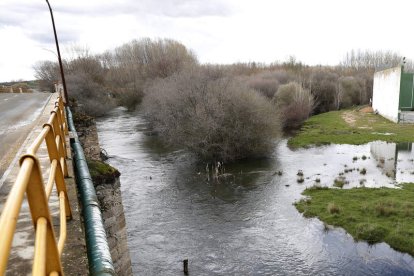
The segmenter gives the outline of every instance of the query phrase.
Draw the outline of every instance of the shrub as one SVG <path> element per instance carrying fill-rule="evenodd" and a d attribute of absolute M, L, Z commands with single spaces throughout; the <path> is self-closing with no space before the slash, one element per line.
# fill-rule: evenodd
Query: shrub
<path fill-rule="evenodd" d="M 279 70 L 277 71 L 266 71 L 256 74 L 250 76 L 247 81 L 249 87 L 253 88 L 260 92 L 265 96 L 269 98 L 273 98 L 278 89 L 281 85 L 295 80 L 295 77 L 290 73 L 286 71 Z"/>
<path fill-rule="evenodd" d="M 274 79 L 264 78 L 258 75 L 254 75 L 249 79 L 248 83 L 249 87 L 250 87 L 260 92 L 265 96 L 272 99 L 277 90 L 280 84 L 279 84 L 278 80 Z"/>
<path fill-rule="evenodd" d="M 396 203 L 391 201 L 379 201 L 375 206 L 375 211 L 377 215 L 377 216 L 381 216 L 386 217 L 396 214 Z"/>
<path fill-rule="evenodd" d="M 229 78 L 221 78 L 201 68 L 194 67 L 165 79 L 161 79 L 146 89 L 143 104 L 148 120 L 164 141 L 171 145 L 184 147 L 205 160 L 212 161 L 230 161 L 247 157 L 262 156 L 273 151 L 275 138 L 280 134 L 279 114 L 273 105 L 264 97 L 257 92 Z"/>
<path fill-rule="evenodd" d="M 374 244 L 382 241 L 387 234 L 388 234 L 388 230 L 382 226 L 377 224 L 369 223 L 360 223 L 356 225 L 356 239 L 359 240 L 365 240 L 370 244 Z"/>
<path fill-rule="evenodd" d="M 91 80 L 87 75 L 79 74 L 69 74 L 66 79 L 68 91 L 69 91 L 69 97 L 74 99 L 76 103 L 76 111 L 82 113 L 89 115 L 94 117 L 103 115 L 114 107 L 114 100 L 110 96 L 109 92 L 101 85 Z"/>
<path fill-rule="evenodd" d="M 113 92 L 113 93 L 118 105 L 126 107 L 130 111 L 135 109 L 138 104 L 142 101 L 143 95 L 143 89 L 139 84 L 135 83 L 129 83 L 124 86 L 126 87 L 118 88 L 114 88 L 110 91 Z"/>
<path fill-rule="evenodd" d="M 340 213 L 340 209 L 339 206 L 334 203 L 335 202 L 332 202 L 328 203 L 327 209 L 330 214 L 336 214 Z"/>
<path fill-rule="evenodd" d="M 335 108 L 335 94 L 337 90 L 337 81 L 339 77 L 337 73 L 332 72 L 322 69 L 311 74 L 307 87 L 311 92 L 313 96 L 314 94 L 316 104 L 315 109 L 316 114 L 320 113 L 327 112 Z"/>
<path fill-rule="evenodd" d="M 353 105 L 361 105 L 365 100 L 366 98 L 365 94 L 367 92 L 363 89 L 362 80 L 351 76 L 347 77 L 341 77 L 338 81 L 338 91 L 336 95 L 337 97 L 337 105 L 338 109 L 341 108 L 349 107 Z"/>
<path fill-rule="evenodd" d="M 314 99 L 309 90 L 304 88 L 299 84 L 295 82 L 293 82 L 280 86 L 274 98 L 277 107 L 281 110 L 285 128 L 296 128 L 300 126 L 309 116 L 312 112 L 314 105 Z"/>
<path fill-rule="evenodd" d="M 345 177 L 340 176 L 338 177 L 334 180 L 334 184 L 333 185 L 334 187 L 343 188 L 344 185 L 348 183 L 345 178 Z"/>

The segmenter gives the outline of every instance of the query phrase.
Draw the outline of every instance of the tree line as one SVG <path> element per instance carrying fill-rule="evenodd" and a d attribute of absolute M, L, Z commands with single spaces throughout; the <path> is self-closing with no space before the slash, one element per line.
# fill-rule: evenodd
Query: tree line
<path fill-rule="evenodd" d="M 272 151 L 275 141 L 283 134 L 283 130 L 296 129 L 311 115 L 368 103 L 372 95 L 374 71 L 401 64 L 403 57 L 391 52 L 351 51 L 346 55 L 341 63 L 336 66 L 310 66 L 302 63 L 291 57 L 287 61 L 265 64 L 252 62 L 227 65 L 200 64 L 193 52 L 177 41 L 166 39 L 153 40 L 146 38 L 132 41 L 99 55 L 92 54 L 84 49 L 74 48 L 72 57 L 64 61 L 67 85 L 72 104 L 76 106 L 79 112 L 92 116 L 102 116 L 118 104 L 132 110 L 141 103 L 151 127 L 167 144 L 186 148 L 204 160 L 213 161 L 231 161 L 248 157 L 265 155 Z M 59 70 L 57 62 L 41 61 L 35 67 L 36 76 L 44 90 L 53 90 L 53 83 L 59 79 Z M 406 68 L 411 70 L 413 62 L 406 60 Z"/>

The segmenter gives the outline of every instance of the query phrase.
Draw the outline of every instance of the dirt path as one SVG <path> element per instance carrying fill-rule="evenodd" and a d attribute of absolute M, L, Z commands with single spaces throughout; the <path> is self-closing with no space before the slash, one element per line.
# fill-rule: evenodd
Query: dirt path
<path fill-rule="evenodd" d="M 357 117 L 354 111 L 345 111 L 342 115 L 342 117 L 347 124 L 353 127 L 354 126 L 355 126 L 356 119 Z"/>

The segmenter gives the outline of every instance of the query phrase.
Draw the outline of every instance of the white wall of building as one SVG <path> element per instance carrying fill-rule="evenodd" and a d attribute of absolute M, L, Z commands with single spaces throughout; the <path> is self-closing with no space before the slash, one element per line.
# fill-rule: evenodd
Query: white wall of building
<path fill-rule="evenodd" d="M 373 97 L 372 102 L 372 106 L 374 111 L 378 111 L 379 114 L 388 119 L 395 122 L 398 122 L 399 98 L 400 91 L 401 73 L 401 67 L 396 67 L 374 73 Z"/>

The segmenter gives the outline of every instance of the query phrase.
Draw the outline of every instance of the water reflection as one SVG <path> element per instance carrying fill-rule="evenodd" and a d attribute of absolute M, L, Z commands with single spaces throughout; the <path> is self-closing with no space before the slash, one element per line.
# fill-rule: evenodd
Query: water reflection
<path fill-rule="evenodd" d="M 189 258 L 190 274 L 195 275 L 370 275 L 411 275 L 414 271 L 414 261 L 411 256 L 396 252 L 383 243 L 371 247 L 362 242 L 356 243 L 341 228 L 327 231 L 318 219 L 304 219 L 291 204 L 300 198 L 304 188 L 316 184 L 316 179 L 320 180 L 319 185 L 332 186 L 334 179 L 341 174 L 349 183 L 344 188 L 364 185 L 372 187 L 386 186 L 393 187 L 402 180 L 414 181 L 413 166 L 410 162 L 411 154 L 398 150 L 396 179 L 388 177 L 383 169 L 376 166 L 383 157 L 385 167 L 389 151 L 381 149 L 382 145 L 373 143 L 359 146 L 337 145 L 291 151 L 284 141 L 277 145 L 272 158 L 247 161 L 225 166 L 226 177 L 217 179 L 207 177 L 204 164 L 198 164 L 191 156 L 180 150 L 163 148 L 156 137 L 148 135 L 145 122 L 139 112 L 129 113 L 122 109 L 115 109 L 111 116 L 98 122 L 98 127 L 100 142 L 110 155 L 109 162 L 120 169 L 123 195 L 128 229 L 128 239 L 135 275 L 182 275 L 181 259 Z M 302 170 L 304 174 L 304 183 L 297 183 L 297 170 Z M 366 174 L 361 174 L 362 169 L 366 170 Z"/>
<path fill-rule="evenodd" d="M 380 141 L 376 141 L 371 143 L 370 144 L 370 150 L 373 157 L 377 162 L 377 167 L 381 170 L 383 174 L 397 182 L 414 182 L 414 154 L 412 150 L 412 143 L 392 143 Z"/>

